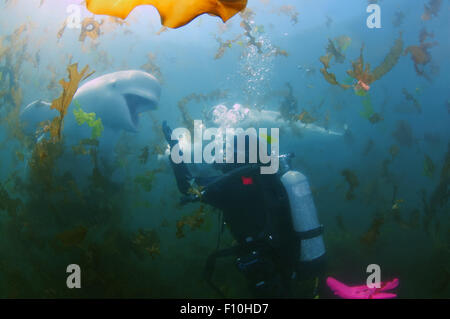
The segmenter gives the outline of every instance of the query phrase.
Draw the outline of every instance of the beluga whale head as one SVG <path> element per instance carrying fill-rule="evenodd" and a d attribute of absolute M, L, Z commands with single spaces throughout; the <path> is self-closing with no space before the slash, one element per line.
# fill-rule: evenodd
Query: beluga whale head
<path fill-rule="evenodd" d="M 126 70 L 107 74 L 94 79 L 82 85 L 77 91 L 73 99 L 79 103 L 85 112 L 95 112 L 98 117 L 102 119 L 103 125 L 114 130 L 123 130 L 133 132 L 138 131 L 139 119 L 139 114 L 147 111 L 156 109 L 160 96 L 160 86 L 158 80 L 150 74 L 139 70 Z"/>
<path fill-rule="evenodd" d="M 79 128 L 74 118 L 73 111 L 76 105 L 80 106 L 84 112 L 90 113 L 94 112 L 101 120 L 105 130 L 118 133 L 122 130 L 132 132 L 137 132 L 139 123 L 139 115 L 144 112 L 156 109 L 160 96 L 161 89 L 158 80 L 150 74 L 139 70 L 127 70 L 106 74 L 89 81 L 79 87 L 74 96 L 72 102 L 64 119 L 64 135 L 70 135 L 79 134 Z M 21 119 L 25 129 L 28 134 L 34 133 L 38 128 L 40 123 L 46 120 L 52 120 L 59 113 L 54 109 L 50 108 L 51 103 L 40 100 L 31 103 L 24 108 L 21 113 Z"/>

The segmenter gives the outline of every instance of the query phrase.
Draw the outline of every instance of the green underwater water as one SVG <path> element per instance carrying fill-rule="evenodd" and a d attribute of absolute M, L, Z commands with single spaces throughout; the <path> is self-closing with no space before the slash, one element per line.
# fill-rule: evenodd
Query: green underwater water
<path fill-rule="evenodd" d="M 161 120 L 168 119 L 175 125 L 184 125 L 189 119 L 202 117 L 214 104 L 239 102 L 287 112 L 287 116 L 309 114 L 312 121 L 338 128 L 348 125 L 351 130 L 337 142 L 318 142 L 300 131 L 287 138 L 285 150 L 297 152 L 292 165 L 308 175 L 324 233 L 327 261 L 323 276 L 333 276 L 351 284 L 365 283 L 367 264 L 381 264 L 383 280 L 395 277 L 400 279 L 399 298 L 450 298 L 450 209 L 449 205 L 450 163 L 448 68 L 443 51 L 448 50 L 448 9 L 424 26 L 435 32 L 434 40 L 439 41 L 433 61 L 441 68 L 431 81 L 417 75 L 411 60 L 404 56 L 386 77 L 373 84 L 370 93 L 363 95 L 331 85 L 321 76 L 319 57 L 325 53 L 329 38 L 348 33 L 353 40 L 345 43 L 346 67 L 335 63 L 333 71 L 345 80 L 351 59 L 358 57 L 362 42 L 366 43 L 367 58 L 380 64 L 397 37 L 397 29 L 388 22 L 382 37 L 355 31 L 359 18 L 344 16 L 350 7 L 357 8 L 365 18 L 365 4 L 354 4 L 346 8 L 334 8 L 335 31 L 325 27 L 325 14 L 313 6 L 294 3 L 300 12 L 312 11 L 314 16 L 297 22 L 276 4 L 248 3 L 255 13 L 256 34 L 271 45 L 272 55 L 263 56 L 244 38 L 235 39 L 244 32 L 239 25 L 243 18 L 237 15 L 225 31 L 213 17 L 204 16 L 185 29 L 158 32 L 160 25 L 155 10 L 137 11 L 124 26 L 105 20 L 102 35 L 97 39 L 79 40 L 79 30 L 66 29 L 62 36 L 57 35 L 65 19 L 67 2 L 46 1 L 41 6 L 37 3 L 22 11 L 25 0 L 1 2 L 0 61 L 0 298 L 219 298 L 202 278 L 207 256 L 217 248 L 220 212 L 204 203 L 179 204 L 180 197 L 169 161 L 159 159 L 167 146 L 161 132 Z M 40 98 L 52 101 L 61 95 L 60 78 L 68 79 L 67 66 L 77 62 L 80 71 L 86 64 L 99 75 L 124 69 L 145 69 L 161 81 L 162 95 L 159 109 L 141 115 L 139 134 L 123 132 L 114 148 L 113 160 L 106 169 L 98 152 L 98 139 L 103 135 L 103 127 L 94 114 L 78 109 L 79 124 L 92 136 L 73 149 L 65 140 L 38 140 L 24 134 L 18 114 L 25 105 Z M 249 298 L 253 296 L 231 256 L 217 261 L 213 280 L 228 298 Z M 402 27 L 405 44 L 417 44 L 420 29 L 409 30 L 407 26 L 420 18 L 422 3 L 416 7 L 406 7 L 410 17 Z M 300 298 L 313 298 L 314 278 L 294 281 L 294 296 Z M 82 289 L 68 289 L 66 267 L 78 263 L 82 272 Z M 222 248 L 230 247 L 237 243 L 226 226 L 219 241 Z M 405 86 L 415 99 L 407 99 L 402 91 Z M 320 26 L 313 23 L 316 14 L 322 19 Z M 393 16 L 395 7 L 389 6 L 389 15 Z M 325 8 L 330 1 L 317 1 Z M 417 103 L 421 103 L 423 111 L 417 112 Z M 308 63 L 314 71 L 304 71 Z M 278 45 L 290 54 L 283 54 Z M 373 114 L 383 114 L 374 120 Z"/>

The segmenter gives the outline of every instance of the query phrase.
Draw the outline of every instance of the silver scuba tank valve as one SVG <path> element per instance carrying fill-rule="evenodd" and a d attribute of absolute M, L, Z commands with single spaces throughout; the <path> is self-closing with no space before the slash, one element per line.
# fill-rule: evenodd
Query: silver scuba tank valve
<path fill-rule="evenodd" d="M 279 156 L 279 164 L 280 162 L 279 174 L 282 175 L 288 171 L 291 170 L 291 166 L 292 158 L 296 157 L 294 153 L 288 153 Z"/>

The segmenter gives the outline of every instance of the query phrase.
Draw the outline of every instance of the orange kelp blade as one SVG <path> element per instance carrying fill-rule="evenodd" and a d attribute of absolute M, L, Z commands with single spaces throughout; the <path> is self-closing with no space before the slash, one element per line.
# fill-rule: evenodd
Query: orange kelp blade
<path fill-rule="evenodd" d="M 198 16 L 207 13 L 211 15 L 218 16 L 225 22 L 234 15 L 246 7 L 247 0 L 86 0 L 86 5 L 88 10 L 95 14 L 108 15 L 125 19 L 136 6 L 143 5 L 152 5 L 157 9 L 161 17 L 161 23 L 165 26 L 172 28 L 177 28 L 186 25 Z"/>

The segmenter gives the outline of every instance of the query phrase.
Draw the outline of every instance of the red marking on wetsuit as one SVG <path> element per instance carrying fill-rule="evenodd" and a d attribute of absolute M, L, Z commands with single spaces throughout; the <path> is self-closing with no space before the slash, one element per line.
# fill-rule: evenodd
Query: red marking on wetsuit
<path fill-rule="evenodd" d="M 245 177 L 243 176 L 241 177 L 243 185 L 249 185 L 253 184 L 253 179 L 250 177 Z"/>

